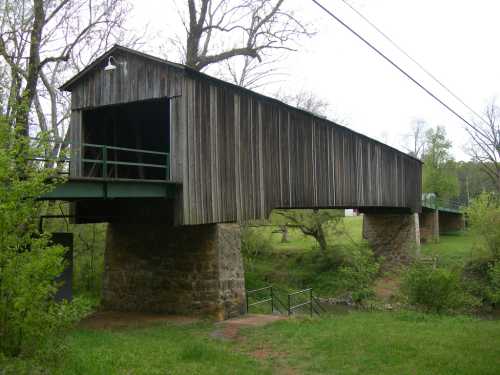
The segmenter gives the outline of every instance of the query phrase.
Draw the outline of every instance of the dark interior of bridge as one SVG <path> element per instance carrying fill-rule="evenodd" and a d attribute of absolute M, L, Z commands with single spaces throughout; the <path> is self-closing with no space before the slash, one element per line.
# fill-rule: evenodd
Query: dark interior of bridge
<path fill-rule="evenodd" d="M 170 152 L 170 143 L 169 104 L 168 99 L 159 99 L 102 107 L 84 111 L 82 128 L 84 144 L 102 145 L 133 149 L 154 151 L 164 153 Z M 105 152 L 108 163 L 106 176 L 103 175 L 103 164 L 87 162 L 83 164 L 85 177 L 101 177 L 131 179 L 151 179 L 166 180 L 166 168 L 154 167 L 150 165 L 166 165 L 167 155 L 113 149 L 109 148 Z M 103 147 L 83 146 L 83 159 L 103 159 Z M 130 163 L 148 164 L 149 166 L 130 165 Z M 118 162 L 127 164 L 114 164 Z"/>

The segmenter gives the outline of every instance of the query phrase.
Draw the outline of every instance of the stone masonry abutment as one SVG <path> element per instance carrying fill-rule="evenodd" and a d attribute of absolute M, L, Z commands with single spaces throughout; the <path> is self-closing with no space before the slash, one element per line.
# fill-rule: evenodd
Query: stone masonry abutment
<path fill-rule="evenodd" d="M 439 240 L 440 227 L 439 224 L 439 211 L 435 209 L 426 209 L 424 208 L 419 216 L 420 220 L 420 228 L 421 238 L 422 242 L 438 242 Z"/>
<path fill-rule="evenodd" d="M 456 232 L 465 229 L 465 225 L 464 216 L 462 213 L 453 213 L 442 211 L 439 214 L 439 233 Z"/>
<path fill-rule="evenodd" d="M 383 268 L 389 268 L 403 264 L 408 264 L 419 254 L 420 244 L 420 239 L 418 214 L 406 213 L 381 213 L 372 212 L 363 214 L 363 238 L 366 239 L 371 246 L 376 256 L 384 258 Z"/>
<path fill-rule="evenodd" d="M 136 311 L 209 316 L 219 320 L 225 319 L 242 314 L 245 308 L 245 296 L 244 273 L 240 247 L 240 230 L 238 224 L 212 224 L 192 226 L 170 226 L 157 223 L 138 224 L 110 223 L 108 227 L 105 255 L 105 265 L 103 289 L 103 304 L 106 309 L 120 311 Z"/>

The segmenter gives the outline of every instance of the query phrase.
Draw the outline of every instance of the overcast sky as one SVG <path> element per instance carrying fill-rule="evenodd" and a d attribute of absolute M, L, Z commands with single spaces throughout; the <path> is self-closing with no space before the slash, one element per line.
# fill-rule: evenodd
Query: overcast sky
<path fill-rule="evenodd" d="M 313 38 L 303 41 L 298 52 L 288 55 L 282 63 L 282 70 L 288 74 L 286 81 L 278 84 L 286 90 L 312 90 L 330 103 L 333 117 L 342 118 L 345 126 L 400 148 L 413 120 L 417 118 L 425 119 L 430 125 L 443 125 L 454 144 L 453 152 L 457 160 L 469 159 L 463 150 L 467 140 L 463 123 L 386 62 L 309 0 L 287 0 L 288 6 L 294 7 L 297 15 L 306 22 L 313 24 L 317 32 Z M 492 98 L 500 95 L 500 21 L 500 1 L 494 0 L 418 0 L 350 0 L 353 5 L 474 109 L 481 111 Z M 459 104 L 372 29 L 340 0 L 321 0 L 322 3 L 413 75 L 466 118 L 471 119 L 473 115 Z M 173 0 L 135 0 L 130 22 L 139 31 L 149 24 L 149 32 L 161 32 L 164 36 L 179 32 L 176 12 L 172 6 Z M 154 54 L 154 43 L 147 51 Z M 270 92 L 279 87 L 269 87 Z"/>

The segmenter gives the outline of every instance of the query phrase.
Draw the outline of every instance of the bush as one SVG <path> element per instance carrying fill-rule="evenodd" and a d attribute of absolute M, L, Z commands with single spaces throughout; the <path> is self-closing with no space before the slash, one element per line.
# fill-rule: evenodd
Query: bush
<path fill-rule="evenodd" d="M 477 241 L 475 245 L 473 258 L 467 262 L 464 268 L 463 277 L 464 285 L 471 294 L 480 301 L 483 307 L 487 309 L 500 304 L 500 203 L 498 195 L 491 193 L 483 193 L 473 200 L 467 211 L 471 230 L 476 235 Z"/>
<path fill-rule="evenodd" d="M 374 295 L 372 285 L 379 271 L 379 265 L 375 260 L 373 253 L 367 244 L 363 242 L 359 244 L 355 243 L 349 244 L 335 245 L 329 248 L 328 254 L 323 255 L 317 253 L 313 260 L 313 270 L 309 274 L 308 285 L 312 285 L 319 293 L 328 295 L 343 296 L 349 295 L 354 301 L 359 303 L 368 298 Z"/>
<path fill-rule="evenodd" d="M 462 311 L 471 309 L 477 305 L 477 301 L 464 291 L 461 282 L 460 272 L 453 270 L 439 268 L 435 269 L 426 265 L 416 264 L 408 269 L 402 279 L 401 290 L 407 301 L 411 305 L 428 312 L 433 312 L 440 313 L 460 310 Z"/>
<path fill-rule="evenodd" d="M 488 274 L 490 283 L 487 289 L 487 294 L 492 304 L 496 305 L 500 305 L 500 262 L 496 262 L 495 264 L 491 265 Z"/>
<path fill-rule="evenodd" d="M 467 291 L 478 299 L 483 307 L 483 308 L 488 309 L 496 305 L 500 304 L 500 262 L 490 257 L 481 256 L 483 257 L 477 257 L 471 260 L 465 265 L 463 273 L 463 283 Z"/>
<path fill-rule="evenodd" d="M 476 235 L 478 242 L 476 245 L 476 251 L 495 259 L 500 259 L 500 204 L 499 197 L 492 193 L 483 193 L 473 200 L 466 212 L 472 232 Z"/>
<path fill-rule="evenodd" d="M 355 302 L 361 302 L 366 299 L 372 297 L 374 293 L 372 285 L 379 271 L 379 265 L 375 260 L 373 253 L 366 243 L 354 246 L 350 246 L 344 262 L 338 269 L 338 277 L 340 281 L 341 290 L 352 293 L 352 297 Z"/>
<path fill-rule="evenodd" d="M 272 244 L 270 235 L 264 235 L 262 231 L 248 226 L 244 226 L 246 227 L 242 227 L 241 236 L 241 246 L 242 254 L 247 257 L 253 258 L 263 253 L 270 253 L 272 250 Z"/>
<path fill-rule="evenodd" d="M 50 237 L 37 232 L 36 220 L 42 205 L 35 199 L 52 188 L 54 171 L 46 170 L 43 165 L 32 161 L 42 150 L 32 147 L 27 139 L 17 136 L 8 125 L 0 119 L 0 352 L 8 356 L 16 356 L 22 354 L 32 354 L 54 338 L 78 313 L 77 305 L 55 303 L 53 297 L 57 289 L 56 278 L 64 268 L 64 249 L 59 246 L 50 246 Z"/>

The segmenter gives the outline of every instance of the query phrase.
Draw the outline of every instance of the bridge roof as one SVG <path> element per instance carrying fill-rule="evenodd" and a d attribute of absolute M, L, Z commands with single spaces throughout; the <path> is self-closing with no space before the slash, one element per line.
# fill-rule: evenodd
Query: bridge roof
<path fill-rule="evenodd" d="M 279 100 L 256 92 L 248 89 L 195 70 L 185 65 L 176 63 L 148 54 L 116 44 L 113 47 L 97 58 L 89 65 L 62 85 L 60 89 L 64 91 L 70 91 L 93 70 L 99 68 L 100 64 L 115 53 L 131 54 L 155 63 L 163 64 L 178 70 L 191 77 L 199 79 L 209 80 L 221 85 L 228 86 L 236 90 L 242 91 L 246 93 L 278 104 L 299 111 L 328 122 L 333 126 L 341 127 L 358 136 L 375 142 L 406 156 L 423 164 L 421 160 L 415 157 L 384 143 L 330 120 L 317 115 L 313 113 L 287 104 Z"/>

